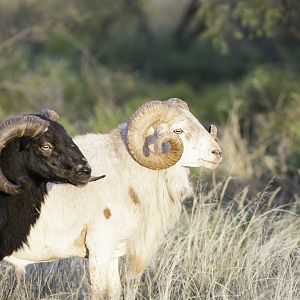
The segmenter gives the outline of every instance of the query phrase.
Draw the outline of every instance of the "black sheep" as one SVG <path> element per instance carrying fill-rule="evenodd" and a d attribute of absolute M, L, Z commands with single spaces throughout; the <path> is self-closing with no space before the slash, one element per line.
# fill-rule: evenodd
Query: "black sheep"
<path fill-rule="evenodd" d="M 42 115 L 24 115 L 15 117 L 0 124 L 0 245 L 0 260 L 22 246 L 22 243 L 27 241 L 27 235 L 39 216 L 40 207 L 47 192 L 46 186 L 47 182 L 68 183 L 78 186 L 87 184 L 91 179 L 91 169 L 82 153 L 61 125 L 57 122 L 59 118 L 56 112 L 49 110 L 45 110 Z"/>

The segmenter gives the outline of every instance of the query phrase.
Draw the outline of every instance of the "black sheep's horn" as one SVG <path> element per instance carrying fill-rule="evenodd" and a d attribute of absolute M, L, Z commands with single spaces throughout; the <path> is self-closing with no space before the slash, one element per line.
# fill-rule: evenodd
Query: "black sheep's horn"
<path fill-rule="evenodd" d="M 60 117 L 58 113 L 50 109 L 44 109 L 42 112 L 42 114 L 45 118 L 58 123 L 60 119 Z"/>
<path fill-rule="evenodd" d="M 46 131 L 50 125 L 49 122 L 42 119 L 36 116 L 32 115 L 25 115 L 21 116 L 17 116 L 7 120 L 0 123 L 0 156 L 2 151 L 8 143 L 14 139 L 24 136 L 34 137 L 41 133 Z M 0 191 L 13 195 L 18 194 L 21 190 L 21 185 L 16 185 L 8 181 L 4 175 L 0 166 Z"/>

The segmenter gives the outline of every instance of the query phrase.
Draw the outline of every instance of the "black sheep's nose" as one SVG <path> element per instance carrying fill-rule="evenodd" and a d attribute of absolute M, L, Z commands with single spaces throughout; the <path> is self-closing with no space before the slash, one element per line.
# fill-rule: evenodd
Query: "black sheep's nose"
<path fill-rule="evenodd" d="M 86 164 L 78 164 L 78 165 L 74 167 L 75 172 L 78 172 L 83 173 L 89 175 L 91 174 L 91 168 L 88 163 L 84 163 Z"/>
<path fill-rule="evenodd" d="M 74 171 L 77 172 L 82 171 L 80 170 L 84 167 L 83 164 L 78 164 L 78 165 L 74 167 Z"/>
<path fill-rule="evenodd" d="M 85 162 L 80 171 L 82 173 L 87 174 L 85 175 L 90 175 L 91 173 L 91 168 L 89 164 L 88 164 L 86 159 L 85 158 Z"/>
<path fill-rule="evenodd" d="M 81 170 L 81 172 L 86 174 L 89 175 L 91 174 L 91 169 L 89 165 L 87 163 Z"/>

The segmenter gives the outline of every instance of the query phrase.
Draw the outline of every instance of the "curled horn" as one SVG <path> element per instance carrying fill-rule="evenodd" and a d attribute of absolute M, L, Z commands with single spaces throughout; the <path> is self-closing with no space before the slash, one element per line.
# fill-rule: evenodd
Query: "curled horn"
<path fill-rule="evenodd" d="M 169 99 L 165 102 L 172 104 L 170 105 L 174 105 L 178 107 L 189 111 L 189 109 L 188 104 L 184 101 L 178 98 L 171 98 Z"/>
<path fill-rule="evenodd" d="M 217 140 L 217 127 L 215 125 L 212 124 L 209 126 L 209 130 L 208 130 L 211 136 L 216 140 Z"/>
<path fill-rule="evenodd" d="M 45 118 L 55 122 L 59 122 L 60 118 L 59 114 L 56 112 L 50 109 L 44 109 L 42 112 L 42 114 Z"/>
<path fill-rule="evenodd" d="M 0 124 L 0 153 L 5 148 L 8 143 L 14 139 L 19 137 L 26 136 L 34 137 L 41 133 L 46 131 L 50 125 L 49 122 L 42 119 L 36 116 L 32 115 L 25 115 L 23 116 L 17 116 L 12 118 L 5 121 Z M 2 171 L 0 165 L 0 191 L 7 193 L 12 195 L 17 194 L 21 191 L 21 185 L 16 185 L 8 181 L 4 175 Z"/>
<path fill-rule="evenodd" d="M 128 122 L 127 133 L 127 144 L 128 150 L 132 157 L 140 164 L 145 167 L 156 170 L 165 169 L 174 165 L 180 158 L 183 152 L 183 144 L 181 138 L 176 134 L 172 132 L 168 132 L 155 137 L 154 146 L 155 151 L 153 152 L 149 150 L 147 143 L 147 135 L 150 128 L 156 124 L 169 122 L 179 115 L 180 115 L 180 111 L 176 106 L 172 105 L 166 101 L 165 102 L 159 101 L 152 101 L 141 106 L 137 111 L 133 113 Z M 161 147 L 164 142 L 169 142 L 171 146 L 167 152 L 162 152 Z"/>

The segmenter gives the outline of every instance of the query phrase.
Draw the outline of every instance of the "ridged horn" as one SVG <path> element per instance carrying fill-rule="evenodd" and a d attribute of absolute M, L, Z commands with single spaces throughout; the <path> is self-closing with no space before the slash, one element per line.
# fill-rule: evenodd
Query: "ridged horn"
<path fill-rule="evenodd" d="M 152 125 L 163 123 L 168 123 L 176 117 L 180 115 L 180 111 L 176 106 L 172 105 L 166 101 L 165 102 L 159 101 L 152 101 L 141 106 L 138 110 L 133 113 L 128 122 L 127 131 L 127 146 L 130 154 L 138 163 L 147 168 L 155 170 L 165 169 L 174 165 L 180 158 L 183 152 L 183 143 L 180 137 L 171 131 L 155 137 L 154 146 L 155 152 L 150 151 L 147 142 L 147 134 Z M 161 146 L 167 142 L 171 143 L 170 149 L 166 152 L 161 152 Z"/>
<path fill-rule="evenodd" d="M 174 105 L 178 107 L 189 111 L 189 109 L 188 104 L 184 101 L 178 98 L 171 98 L 169 99 L 165 102 L 172 104 L 170 105 Z"/>
<path fill-rule="evenodd" d="M 25 115 L 23 116 L 17 116 L 2 122 L 0 125 L 0 153 L 6 146 L 9 142 L 16 138 L 24 136 L 28 136 L 33 137 L 47 130 L 49 125 L 49 122 L 42 119 L 36 116 L 30 115 Z M 0 191 L 13 195 L 18 194 L 21 190 L 21 185 L 16 185 L 8 181 L 4 175 L 2 171 L 0 165 Z"/>
<path fill-rule="evenodd" d="M 51 120 L 55 122 L 59 122 L 60 118 L 59 114 L 56 112 L 50 109 L 47 109 L 47 108 L 42 111 L 42 115 L 47 119 Z"/>
<path fill-rule="evenodd" d="M 208 130 L 211 136 L 216 140 L 217 140 L 217 127 L 215 125 L 212 124 L 209 126 L 209 130 Z"/>

